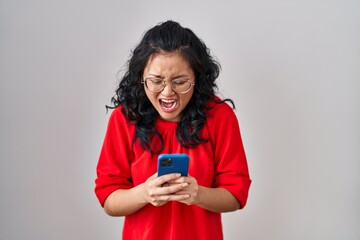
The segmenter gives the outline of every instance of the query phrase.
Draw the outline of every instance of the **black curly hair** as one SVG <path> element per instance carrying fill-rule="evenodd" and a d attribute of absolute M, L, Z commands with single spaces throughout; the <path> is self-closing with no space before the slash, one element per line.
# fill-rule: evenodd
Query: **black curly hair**
<path fill-rule="evenodd" d="M 146 32 L 140 42 L 133 51 L 131 57 L 128 62 L 127 70 L 122 78 L 116 91 L 116 95 L 110 100 L 115 106 L 106 108 L 114 108 L 118 106 L 122 106 L 122 112 L 126 118 L 136 125 L 136 131 L 133 144 L 138 139 L 143 149 L 153 153 L 160 153 L 164 145 L 164 141 L 161 135 L 154 127 L 156 121 L 158 117 L 158 113 L 146 96 L 142 81 L 144 69 L 149 59 L 153 54 L 178 52 L 187 60 L 195 75 L 195 83 L 193 96 L 184 110 L 180 121 L 177 128 L 177 138 L 181 145 L 187 148 L 195 147 L 199 144 L 206 142 L 208 140 L 200 138 L 200 133 L 204 125 L 206 118 L 206 110 L 208 105 L 208 101 L 212 100 L 216 103 L 221 103 L 228 100 L 235 108 L 231 99 L 220 100 L 215 98 L 215 91 L 217 88 L 215 81 L 219 75 L 220 67 L 219 63 L 210 55 L 210 51 L 203 42 L 190 29 L 182 27 L 180 24 L 174 21 L 167 21 L 157 25 Z M 154 146 L 153 141 L 151 141 L 156 137 L 160 139 L 160 146 Z"/>

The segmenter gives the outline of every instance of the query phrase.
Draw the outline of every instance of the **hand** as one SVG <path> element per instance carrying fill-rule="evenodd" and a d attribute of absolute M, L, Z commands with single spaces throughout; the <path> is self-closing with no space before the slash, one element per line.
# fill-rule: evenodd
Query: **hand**
<path fill-rule="evenodd" d="M 155 206 L 161 206 L 170 201 L 178 201 L 180 202 L 190 197 L 190 195 L 186 193 L 182 194 L 180 192 L 184 190 L 189 184 L 181 180 L 181 175 L 176 173 L 163 175 L 164 176 L 157 177 L 157 172 L 155 174 L 148 178 L 144 184 L 143 182 L 142 189 L 143 197 L 147 203 L 150 203 Z"/>
<path fill-rule="evenodd" d="M 190 197 L 177 200 L 177 201 L 188 205 L 197 204 L 198 202 L 199 190 L 199 186 L 195 178 L 190 176 L 186 176 L 188 177 L 181 177 L 171 183 L 174 184 L 182 184 L 186 183 L 189 185 L 181 190 L 175 193 L 177 195 L 184 196 L 182 195 L 187 195 Z"/>

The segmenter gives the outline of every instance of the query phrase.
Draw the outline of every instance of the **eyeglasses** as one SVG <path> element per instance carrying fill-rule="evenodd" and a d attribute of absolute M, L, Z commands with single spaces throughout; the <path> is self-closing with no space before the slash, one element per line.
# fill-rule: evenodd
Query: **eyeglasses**
<path fill-rule="evenodd" d="M 168 83 L 164 80 L 159 78 L 148 78 L 146 79 L 141 81 L 150 92 L 157 93 L 162 92 L 165 87 Z M 175 79 L 177 80 L 172 80 L 170 84 L 173 91 L 177 93 L 184 94 L 190 91 L 190 89 L 196 84 L 189 80 L 179 79 Z"/>

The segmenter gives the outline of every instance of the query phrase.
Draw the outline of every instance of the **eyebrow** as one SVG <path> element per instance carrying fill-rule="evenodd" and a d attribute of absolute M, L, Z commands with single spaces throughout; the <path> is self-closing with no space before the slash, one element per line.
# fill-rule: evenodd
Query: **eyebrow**
<path fill-rule="evenodd" d="M 163 79 L 165 77 L 160 76 L 162 75 L 154 74 L 150 73 L 150 75 L 149 73 L 147 77 L 151 76 L 154 77 Z"/>
<path fill-rule="evenodd" d="M 149 73 L 147 76 L 147 78 L 152 77 L 154 77 L 163 79 L 165 78 L 161 76 L 161 75 Z M 181 78 L 190 78 L 190 77 L 189 75 L 182 74 L 182 75 L 175 76 L 175 77 L 171 79 L 173 80 Z"/>
<path fill-rule="evenodd" d="M 190 76 L 186 75 L 180 75 L 175 77 L 174 76 L 173 80 L 181 78 L 190 78 Z"/>

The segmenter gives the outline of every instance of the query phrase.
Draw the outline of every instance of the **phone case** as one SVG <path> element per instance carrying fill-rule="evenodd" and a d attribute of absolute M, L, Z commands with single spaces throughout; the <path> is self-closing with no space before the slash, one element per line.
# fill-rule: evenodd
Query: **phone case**
<path fill-rule="evenodd" d="M 188 171 L 189 157 L 187 154 L 160 154 L 158 158 L 158 176 L 159 176 L 171 173 L 179 173 L 183 176 L 187 176 L 188 175 Z"/>

